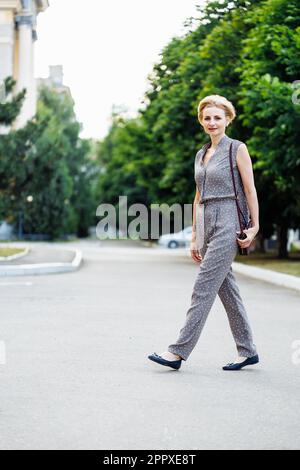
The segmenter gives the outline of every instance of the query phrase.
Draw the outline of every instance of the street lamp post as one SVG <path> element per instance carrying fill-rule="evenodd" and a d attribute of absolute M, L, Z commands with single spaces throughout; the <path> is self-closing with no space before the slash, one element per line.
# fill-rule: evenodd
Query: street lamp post
<path fill-rule="evenodd" d="M 21 240 L 23 239 L 23 212 L 21 211 L 19 211 L 18 216 L 18 239 Z"/>
<path fill-rule="evenodd" d="M 23 230 L 24 210 L 20 210 L 18 214 L 18 239 L 23 240 L 24 237 Z M 26 202 L 30 204 L 32 203 L 34 198 L 32 197 L 34 196 L 30 195 L 26 197 Z"/>

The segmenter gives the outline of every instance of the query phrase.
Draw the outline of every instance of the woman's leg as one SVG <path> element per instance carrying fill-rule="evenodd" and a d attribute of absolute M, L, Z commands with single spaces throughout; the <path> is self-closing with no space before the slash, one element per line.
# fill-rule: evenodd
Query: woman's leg
<path fill-rule="evenodd" d="M 255 345 L 253 342 L 253 336 L 246 310 L 243 303 L 238 286 L 231 267 L 220 288 L 218 294 L 222 302 L 227 314 L 230 326 L 236 345 L 239 356 L 244 357 L 251 357 L 257 354 L 257 350 Z"/>
<path fill-rule="evenodd" d="M 229 271 L 237 252 L 236 236 L 234 219 L 229 218 L 225 224 L 221 217 L 205 247 L 206 252 L 199 269 L 194 286 L 191 299 L 191 305 L 187 311 L 185 323 L 181 329 L 177 341 L 168 346 L 168 351 L 174 354 L 180 355 L 186 361 L 197 343 L 209 313 L 221 286 Z"/>

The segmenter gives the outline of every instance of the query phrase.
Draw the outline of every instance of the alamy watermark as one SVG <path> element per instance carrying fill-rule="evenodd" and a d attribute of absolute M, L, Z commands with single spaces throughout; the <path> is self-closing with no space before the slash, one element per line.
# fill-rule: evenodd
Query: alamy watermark
<path fill-rule="evenodd" d="M 184 229 L 187 225 L 191 225 L 193 209 L 193 204 L 183 204 L 175 203 L 170 206 L 164 203 L 160 204 L 151 204 L 150 211 L 148 207 L 141 203 L 131 204 L 128 208 L 127 201 L 127 196 L 119 196 L 119 203 L 117 209 L 113 204 L 105 203 L 100 204 L 97 208 L 96 213 L 97 217 L 103 217 L 97 225 L 96 230 L 96 234 L 99 239 L 122 239 L 126 238 L 135 239 L 139 238 L 144 239 L 158 239 L 161 234 L 170 233 L 172 224 L 174 232 L 178 232 Z M 117 220 L 119 229 L 117 232 Z"/>
<path fill-rule="evenodd" d="M 0 104 L 4 104 L 6 99 L 6 90 L 5 83 L 4 81 L 0 79 Z"/>
<path fill-rule="evenodd" d="M 0 341 L 0 365 L 5 365 L 6 363 L 6 348 L 5 343 L 4 341 Z"/>
<path fill-rule="evenodd" d="M 293 104 L 297 105 L 300 104 L 300 80 L 295 80 L 292 84 L 292 89 L 293 87 L 294 91 L 292 95 L 292 100 Z"/>
<path fill-rule="evenodd" d="M 300 365 L 300 340 L 296 340 L 292 342 L 291 348 L 296 351 L 294 351 L 291 358 L 293 364 L 296 365 Z"/>

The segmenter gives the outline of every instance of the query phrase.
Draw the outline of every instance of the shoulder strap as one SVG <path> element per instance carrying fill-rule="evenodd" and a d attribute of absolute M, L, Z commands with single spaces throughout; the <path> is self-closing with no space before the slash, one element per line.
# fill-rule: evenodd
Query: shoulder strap
<path fill-rule="evenodd" d="M 235 200 L 236 202 L 238 215 L 240 228 L 241 232 L 243 231 L 243 228 L 241 220 L 241 214 L 243 217 L 245 226 L 247 227 L 247 222 L 244 215 L 239 206 L 238 201 L 238 193 L 236 187 L 235 181 L 233 168 L 233 164 L 232 149 L 233 144 L 231 141 L 229 152 L 230 165 L 232 178 L 235 195 Z"/>

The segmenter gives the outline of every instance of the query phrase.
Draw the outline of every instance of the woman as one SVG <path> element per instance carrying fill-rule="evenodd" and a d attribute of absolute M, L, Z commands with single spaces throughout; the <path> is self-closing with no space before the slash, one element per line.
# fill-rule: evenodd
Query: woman
<path fill-rule="evenodd" d="M 239 355 L 235 361 L 224 366 L 222 370 L 239 370 L 246 366 L 259 363 L 259 359 L 248 319 L 232 269 L 231 265 L 237 253 L 238 244 L 244 248 L 249 247 L 259 230 L 259 209 L 253 174 L 252 163 L 246 145 L 241 141 L 228 137 L 225 132 L 227 126 L 234 120 L 236 113 L 232 103 L 220 95 L 210 95 L 201 100 L 198 107 L 198 119 L 204 130 L 210 136 L 211 144 L 205 144 L 197 153 L 195 159 L 195 170 L 196 192 L 193 209 L 193 235 L 190 249 L 192 258 L 200 264 L 191 299 L 191 305 L 187 311 L 185 323 L 176 342 L 169 345 L 166 351 L 159 355 L 155 353 L 148 356 L 149 359 L 161 365 L 177 369 L 181 367 L 182 360 L 186 361 L 198 340 L 214 301 L 218 294 L 225 308 Z M 232 142 L 233 167 L 239 204 L 245 217 L 251 215 L 251 227 L 243 231 L 247 236 L 244 240 L 237 238 L 237 234 L 240 230 L 229 158 L 229 147 Z"/>

